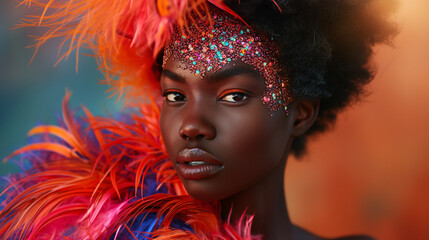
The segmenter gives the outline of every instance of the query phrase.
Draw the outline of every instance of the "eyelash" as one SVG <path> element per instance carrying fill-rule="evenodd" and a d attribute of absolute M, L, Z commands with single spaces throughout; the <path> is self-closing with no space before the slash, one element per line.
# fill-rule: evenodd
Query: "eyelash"
<path fill-rule="evenodd" d="M 245 91 L 237 89 L 229 89 L 231 90 L 227 90 L 222 93 L 221 97 L 218 98 L 218 101 L 221 101 L 234 104 L 240 103 L 246 101 L 250 95 Z M 169 91 L 165 91 L 163 94 L 164 99 L 168 102 L 173 103 L 186 101 L 187 99 L 185 95 L 181 92 L 177 90 L 171 90 Z M 234 95 L 236 95 L 232 97 L 234 97 L 240 94 L 243 99 L 236 101 L 234 99 L 226 100 L 226 97 Z M 183 99 L 181 100 L 172 100 L 176 97 L 183 97 Z M 174 94 L 173 99 L 169 99 L 170 95 L 171 95 Z"/>
<path fill-rule="evenodd" d="M 165 101 L 173 103 L 178 102 L 186 101 L 187 99 L 185 95 L 181 92 L 177 90 L 171 90 L 169 91 L 165 91 L 163 94 L 163 98 L 164 96 Z M 174 97 L 180 96 L 184 98 L 183 100 L 169 100 L 169 95 L 171 95 L 172 94 L 177 94 Z"/>
<path fill-rule="evenodd" d="M 223 92 L 220 98 L 217 100 L 222 101 L 235 104 L 238 103 L 240 103 L 248 99 L 249 95 L 246 91 L 241 90 L 237 89 L 231 89 Z M 226 97 L 235 94 L 239 94 L 244 98 L 241 100 L 237 101 L 233 101 L 225 100 Z"/>

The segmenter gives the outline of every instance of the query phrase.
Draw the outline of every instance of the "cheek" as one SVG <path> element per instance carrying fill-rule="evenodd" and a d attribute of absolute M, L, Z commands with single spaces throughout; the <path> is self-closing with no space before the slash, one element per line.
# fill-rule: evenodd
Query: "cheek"
<path fill-rule="evenodd" d="M 254 114 L 250 111 L 232 117 L 228 119 L 229 123 L 222 129 L 220 137 L 225 149 L 223 153 L 228 160 L 228 165 L 235 171 L 254 176 L 264 175 L 275 167 L 282 160 L 290 136 L 288 126 L 288 118 L 282 115 L 275 115 L 271 117 L 264 104 L 264 109 L 255 112 Z M 244 167 L 247 171 L 242 171 Z"/>
<path fill-rule="evenodd" d="M 180 121 L 178 121 L 177 117 L 176 117 L 174 112 L 166 110 L 166 108 L 162 107 L 161 109 L 160 122 L 161 134 L 166 147 L 167 151 L 171 158 L 174 158 L 176 153 L 180 150 L 175 149 L 180 147 L 177 143 L 179 137 L 180 137 L 178 133 L 180 125 Z"/>

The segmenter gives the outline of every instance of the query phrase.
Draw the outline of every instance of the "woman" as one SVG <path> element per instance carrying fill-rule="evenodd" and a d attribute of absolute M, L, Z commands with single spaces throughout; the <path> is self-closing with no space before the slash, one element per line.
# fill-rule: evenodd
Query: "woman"
<path fill-rule="evenodd" d="M 290 223 L 284 195 L 284 170 L 289 153 L 298 156 L 304 153 L 306 138 L 310 135 L 324 130 L 333 123 L 336 114 L 356 99 L 373 74 L 367 64 L 373 44 L 386 41 L 395 34 L 395 29 L 370 1 L 230 1 L 224 3 L 219 1 L 117 1 L 108 2 L 94 1 L 47 3 L 41 18 L 29 21 L 29 25 L 43 24 L 50 28 L 40 43 L 53 36 L 67 36 L 71 41 L 71 50 L 86 44 L 94 50 L 109 79 L 113 73 L 120 76 L 114 85 L 130 99 L 136 100 L 143 95 L 152 99 L 153 105 L 141 106 L 141 113 L 123 117 L 118 120 L 95 118 L 85 109 L 86 118 L 75 120 L 67 106 L 68 93 L 64 102 L 64 127 L 38 126 L 30 134 L 42 134 L 42 139 L 15 152 L 11 156 L 26 153 L 34 168 L 12 178 L 12 183 L 4 192 L 7 196 L 1 214 L 0 234 L 6 239 L 68 238 L 73 239 L 143 239 L 155 237 L 162 239 L 253 239 L 320 239 Z M 159 98 L 153 91 L 160 88 L 163 98 L 160 115 L 156 103 Z M 52 14 L 44 16 L 47 8 L 52 8 Z M 343 239 L 367 239 L 357 236 Z M 32 150 L 40 150 L 36 156 Z"/>

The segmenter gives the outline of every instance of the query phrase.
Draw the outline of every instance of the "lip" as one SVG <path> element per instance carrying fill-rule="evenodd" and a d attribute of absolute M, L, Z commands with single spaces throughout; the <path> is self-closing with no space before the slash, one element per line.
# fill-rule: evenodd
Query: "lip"
<path fill-rule="evenodd" d="M 178 173 L 185 179 L 190 180 L 201 180 L 209 178 L 213 176 L 223 169 L 223 164 L 219 161 L 212 155 L 204 150 L 199 148 L 186 148 L 180 151 L 176 160 Z M 196 164 L 198 165 L 189 165 L 190 163 Z"/>

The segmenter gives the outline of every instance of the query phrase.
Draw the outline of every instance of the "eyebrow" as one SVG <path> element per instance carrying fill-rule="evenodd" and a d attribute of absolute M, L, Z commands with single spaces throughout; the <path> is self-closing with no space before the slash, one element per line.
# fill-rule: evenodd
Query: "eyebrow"
<path fill-rule="evenodd" d="M 230 78 L 238 75 L 247 74 L 251 74 L 257 77 L 261 76 L 260 75 L 258 70 L 257 72 L 257 70 L 247 66 L 243 66 L 239 65 L 240 66 L 235 66 L 228 68 L 222 69 L 214 73 L 207 76 L 207 79 L 211 81 L 217 81 Z"/>
<path fill-rule="evenodd" d="M 175 81 L 180 82 L 185 82 L 185 78 L 182 76 L 169 70 L 165 69 L 163 69 L 161 75 L 163 75 Z"/>
<path fill-rule="evenodd" d="M 209 73 L 207 77 L 205 78 L 209 81 L 219 81 L 233 77 L 238 75 L 247 74 L 251 74 L 258 78 L 261 76 L 258 70 L 252 68 L 247 66 L 243 66 L 239 65 L 240 66 L 235 66 L 222 69 L 214 73 Z M 186 78 L 185 77 L 178 74 L 167 69 L 163 69 L 161 74 L 175 81 L 180 82 L 185 82 Z"/>

